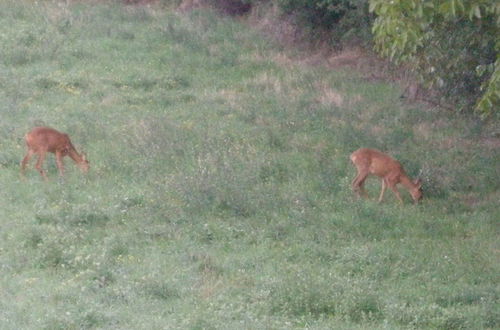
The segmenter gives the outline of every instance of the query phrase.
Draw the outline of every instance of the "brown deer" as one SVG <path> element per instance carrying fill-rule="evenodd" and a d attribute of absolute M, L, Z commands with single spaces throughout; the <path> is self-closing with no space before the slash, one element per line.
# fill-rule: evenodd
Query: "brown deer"
<path fill-rule="evenodd" d="M 368 175 L 376 175 L 382 179 L 382 187 L 378 201 L 379 203 L 382 201 L 384 193 L 387 187 L 391 189 L 402 204 L 403 202 L 396 185 L 400 183 L 407 188 L 416 204 L 422 197 L 421 181 L 419 179 L 412 181 L 406 174 L 401 164 L 396 160 L 386 154 L 374 149 L 361 148 L 351 154 L 350 158 L 358 172 L 352 183 L 353 190 L 359 195 L 368 196 L 364 188 L 364 183 Z"/>
<path fill-rule="evenodd" d="M 21 172 L 23 176 L 27 165 L 30 159 L 35 154 L 39 155 L 35 166 L 45 180 L 48 180 L 47 176 L 42 167 L 47 152 L 55 153 L 56 161 L 60 176 L 64 176 L 64 170 L 63 157 L 68 156 L 77 164 L 85 174 L 89 168 L 89 164 L 84 154 L 79 154 L 72 144 L 68 135 L 48 127 L 35 127 L 30 132 L 25 135 L 25 140 L 28 150 L 21 163 Z"/>

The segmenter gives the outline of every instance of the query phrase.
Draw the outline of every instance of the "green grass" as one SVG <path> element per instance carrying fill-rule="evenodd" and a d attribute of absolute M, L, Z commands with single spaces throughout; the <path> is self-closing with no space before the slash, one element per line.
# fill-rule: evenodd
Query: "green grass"
<path fill-rule="evenodd" d="M 500 329 L 499 248 L 500 154 L 492 141 L 495 125 L 442 111 L 401 103 L 399 87 L 386 83 L 366 81 L 361 73 L 304 65 L 244 24 L 199 11 L 183 15 L 146 7 L 124 6 L 112 2 L 78 3 L 6 1 L 0 3 L 0 185 L 0 323 L 2 329 L 148 329 L 171 328 L 194 329 L 394 329 L 417 328 L 446 329 Z M 355 171 L 349 163 L 349 153 L 362 146 L 386 149 L 403 163 L 412 177 L 420 175 L 424 181 L 425 198 L 420 206 L 411 205 L 408 193 L 402 207 L 389 191 L 382 205 L 374 200 L 380 186 L 378 180 L 367 181 L 372 200 L 357 200 L 349 188 Z M 44 124 L 69 133 L 77 149 L 86 151 L 92 167 L 86 177 L 67 159 L 67 176 L 59 180 L 52 155 L 45 164 L 50 180 L 46 185 L 31 164 L 26 181 L 19 179 L 19 163 L 26 151 L 22 137 L 32 126 Z"/>

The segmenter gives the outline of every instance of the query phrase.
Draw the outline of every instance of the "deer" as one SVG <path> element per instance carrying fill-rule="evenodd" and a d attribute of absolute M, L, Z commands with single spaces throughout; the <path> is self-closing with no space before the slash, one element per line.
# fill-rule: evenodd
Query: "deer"
<path fill-rule="evenodd" d="M 357 170 L 357 174 L 352 183 L 352 188 L 359 196 L 368 197 L 364 187 L 364 182 L 369 175 L 374 175 L 380 177 L 382 181 L 382 186 L 378 201 L 381 204 L 387 186 L 393 191 L 399 201 L 404 204 L 397 187 L 397 184 L 402 184 L 408 191 L 416 204 L 422 197 L 422 183 L 420 179 L 412 180 L 408 177 L 400 163 L 388 155 L 376 149 L 361 148 L 351 154 L 350 158 Z"/>
<path fill-rule="evenodd" d="M 45 159 L 47 152 L 54 153 L 56 158 L 56 162 L 59 172 L 60 177 L 64 177 L 64 170 L 63 157 L 68 156 L 74 161 L 84 174 L 89 171 L 89 163 L 85 155 L 77 152 L 70 139 L 68 134 L 62 133 L 50 127 L 36 127 L 24 136 L 28 151 L 21 163 L 21 174 L 24 177 L 27 164 L 33 155 L 37 153 L 38 157 L 35 167 L 46 181 L 48 181 L 47 175 L 43 169 L 42 165 Z"/>

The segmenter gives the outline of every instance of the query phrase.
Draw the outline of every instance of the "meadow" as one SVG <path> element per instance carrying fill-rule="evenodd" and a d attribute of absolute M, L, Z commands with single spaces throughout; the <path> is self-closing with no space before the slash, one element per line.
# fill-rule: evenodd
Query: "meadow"
<path fill-rule="evenodd" d="M 498 123 L 402 100 L 400 86 L 380 80 L 367 79 L 367 75 L 352 68 L 327 69 L 300 61 L 300 54 L 282 47 L 245 24 L 204 10 L 180 13 L 155 7 L 124 6 L 116 2 L 0 1 L 0 329 L 500 329 L 500 160 Z M 371 200 L 358 200 L 349 188 L 355 173 L 348 155 L 359 147 L 380 148 L 401 161 L 412 178 L 419 176 L 424 182 L 424 201 L 414 206 L 408 193 L 400 189 L 406 204 L 401 206 L 389 190 L 382 204 L 375 203 L 380 184 L 377 179 L 367 180 Z M 22 136 L 36 125 L 47 125 L 69 133 L 77 149 L 86 153 L 92 167 L 86 176 L 67 158 L 65 179 L 58 178 L 53 154 L 45 163 L 50 181 L 45 184 L 31 162 L 26 180 L 21 179 L 18 166 L 26 150 Z"/>

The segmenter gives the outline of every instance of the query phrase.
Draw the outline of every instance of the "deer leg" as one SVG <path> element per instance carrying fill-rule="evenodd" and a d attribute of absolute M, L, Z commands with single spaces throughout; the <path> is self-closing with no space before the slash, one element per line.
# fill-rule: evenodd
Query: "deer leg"
<path fill-rule="evenodd" d="M 48 179 L 44 171 L 42 166 L 46 155 L 46 151 L 45 150 L 38 152 L 38 159 L 36 164 L 35 167 L 40 173 L 46 182 Z"/>
<path fill-rule="evenodd" d="M 367 177 L 366 175 L 363 179 L 363 180 L 360 181 L 359 185 L 359 189 L 362 196 L 366 198 L 368 197 L 368 194 L 365 189 L 364 184 Z"/>
<path fill-rule="evenodd" d="M 380 184 L 382 184 L 381 191 L 379 196 L 378 203 L 381 203 L 383 199 L 384 194 L 387 186 L 386 180 L 384 179 L 382 179 L 382 183 Z"/>
<path fill-rule="evenodd" d="M 56 154 L 56 162 L 59 172 L 59 173 L 61 177 L 64 176 L 64 171 L 63 156 L 61 152 L 57 151 Z"/>
<path fill-rule="evenodd" d="M 369 173 L 365 172 L 358 172 L 358 174 L 355 178 L 352 183 L 352 188 L 358 195 L 359 196 L 367 197 L 367 194 L 364 188 L 364 183 Z"/>
<path fill-rule="evenodd" d="M 403 203 L 403 201 L 400 195 L 399 191 L 396 186 L 396 184 L 392 184 L 390 185 L 389 186 L 392 191 L 393 191 L 397 198 L 400 202 L 402 205 Z"/>
<path fill-rule="evenodd" d="M 21 163 L 21 173 L 23 177 L 25 174 L 25 170 L 27 165 L 33 154 L 34 153 L 32 149 L 29 149 L 27 153 L 23 159 Z"/>

